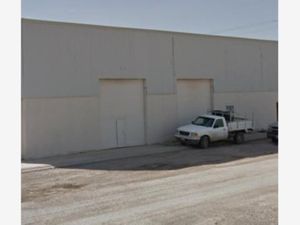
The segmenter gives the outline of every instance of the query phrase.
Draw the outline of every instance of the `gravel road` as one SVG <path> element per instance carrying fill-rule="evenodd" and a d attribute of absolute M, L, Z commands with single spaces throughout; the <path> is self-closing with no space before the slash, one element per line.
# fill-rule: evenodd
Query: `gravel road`
<path fill-rule="evenodd" d="M 174 146 L 174 151 L 165 153 L 120 159 L 82 165 L 71 168 L 58 168 L 22 174 L 22 224 L 33 225 L 97 225 L 101 224 L 156 225 L 179 225 L 192 224 L 215 225 L 267 225 L 278 224 L 277 217 L 278 212 L 277 203 L 277 147 L 265 139 L 241 145 L 217 145 L 205 150 L 184 146 Z"/>

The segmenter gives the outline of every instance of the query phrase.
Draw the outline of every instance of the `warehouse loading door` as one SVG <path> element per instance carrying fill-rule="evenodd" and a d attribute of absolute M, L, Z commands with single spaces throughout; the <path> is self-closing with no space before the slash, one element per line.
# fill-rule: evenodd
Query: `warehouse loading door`
<path fill-rule="evenodd" d="M 189 123 L 196 117 L 202 114 L 204 114 L 212 108 L 212 100 L 211 79 L 198 79 L 200 80 L 194 79 L 190 80 L 186 79 L 178 79 L 177 82 L 177 105 L 178 125 L 183 125 Z"/>
<path fill-rule="evenodd" d="M 99 114 L 101 148 L 106 148 L 121 147 L 128 146 L 141 145 L 145 144 L 144 129 L 144 103 L 143 84 L 143 80 L 100 80 Z"/>

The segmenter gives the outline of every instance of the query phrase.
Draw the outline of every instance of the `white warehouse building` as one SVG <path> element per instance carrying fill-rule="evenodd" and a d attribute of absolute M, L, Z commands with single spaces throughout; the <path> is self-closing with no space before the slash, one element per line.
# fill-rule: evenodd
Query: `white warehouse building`
<path fill-rule="evenodd" d="M 193 118 L 210 110 L 232 108 L 241 115 L 253 120 L 257 129 L 266 129 L 269 123 L 276 121 L 277 117 L 278 87 L 278 41 L 272 41 L 225 37 L 162 31 L 122 28 L 22 19 L 22 159 L 37 158 L 93 150 L 160 143 L 172 138 L 178 126 L 190 122 Z"/>

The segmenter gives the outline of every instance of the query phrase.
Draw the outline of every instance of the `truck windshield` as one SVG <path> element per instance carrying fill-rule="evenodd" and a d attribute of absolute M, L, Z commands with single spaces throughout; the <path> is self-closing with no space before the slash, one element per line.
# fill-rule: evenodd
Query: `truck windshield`
<path fill-rule="evenodd" d="M 214 120 L 213 118 L 204 117 L 200 116 L 201 117 L 197 117 L 193 122 L 192 120 L 192 124 L 202 126 L 208 127 L 212 127 Z"/>

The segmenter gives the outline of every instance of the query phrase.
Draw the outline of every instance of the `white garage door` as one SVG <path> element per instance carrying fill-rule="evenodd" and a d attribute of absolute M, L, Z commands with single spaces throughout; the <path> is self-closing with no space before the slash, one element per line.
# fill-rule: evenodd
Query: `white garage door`
<path fill-rule="evenodd" d="M 101 148 L 108 148 L 128 146 L 141 145 L 145 143 L 144 130 L 144 105 L 143 82 L 142 80 L 100 80 L 100 96 L 99 100 L 100 114 L 100 128 Z"/>
<path fill-rule="evenodd" d="M 186 80 L 177 80 L 177 95 L 178 125 L 186 124 L 192 121 L 196 117 L 201 114 L 205 114 L 209 110 L 211 110 L 211 80 L 207 79 L 195 80 Z"/>

